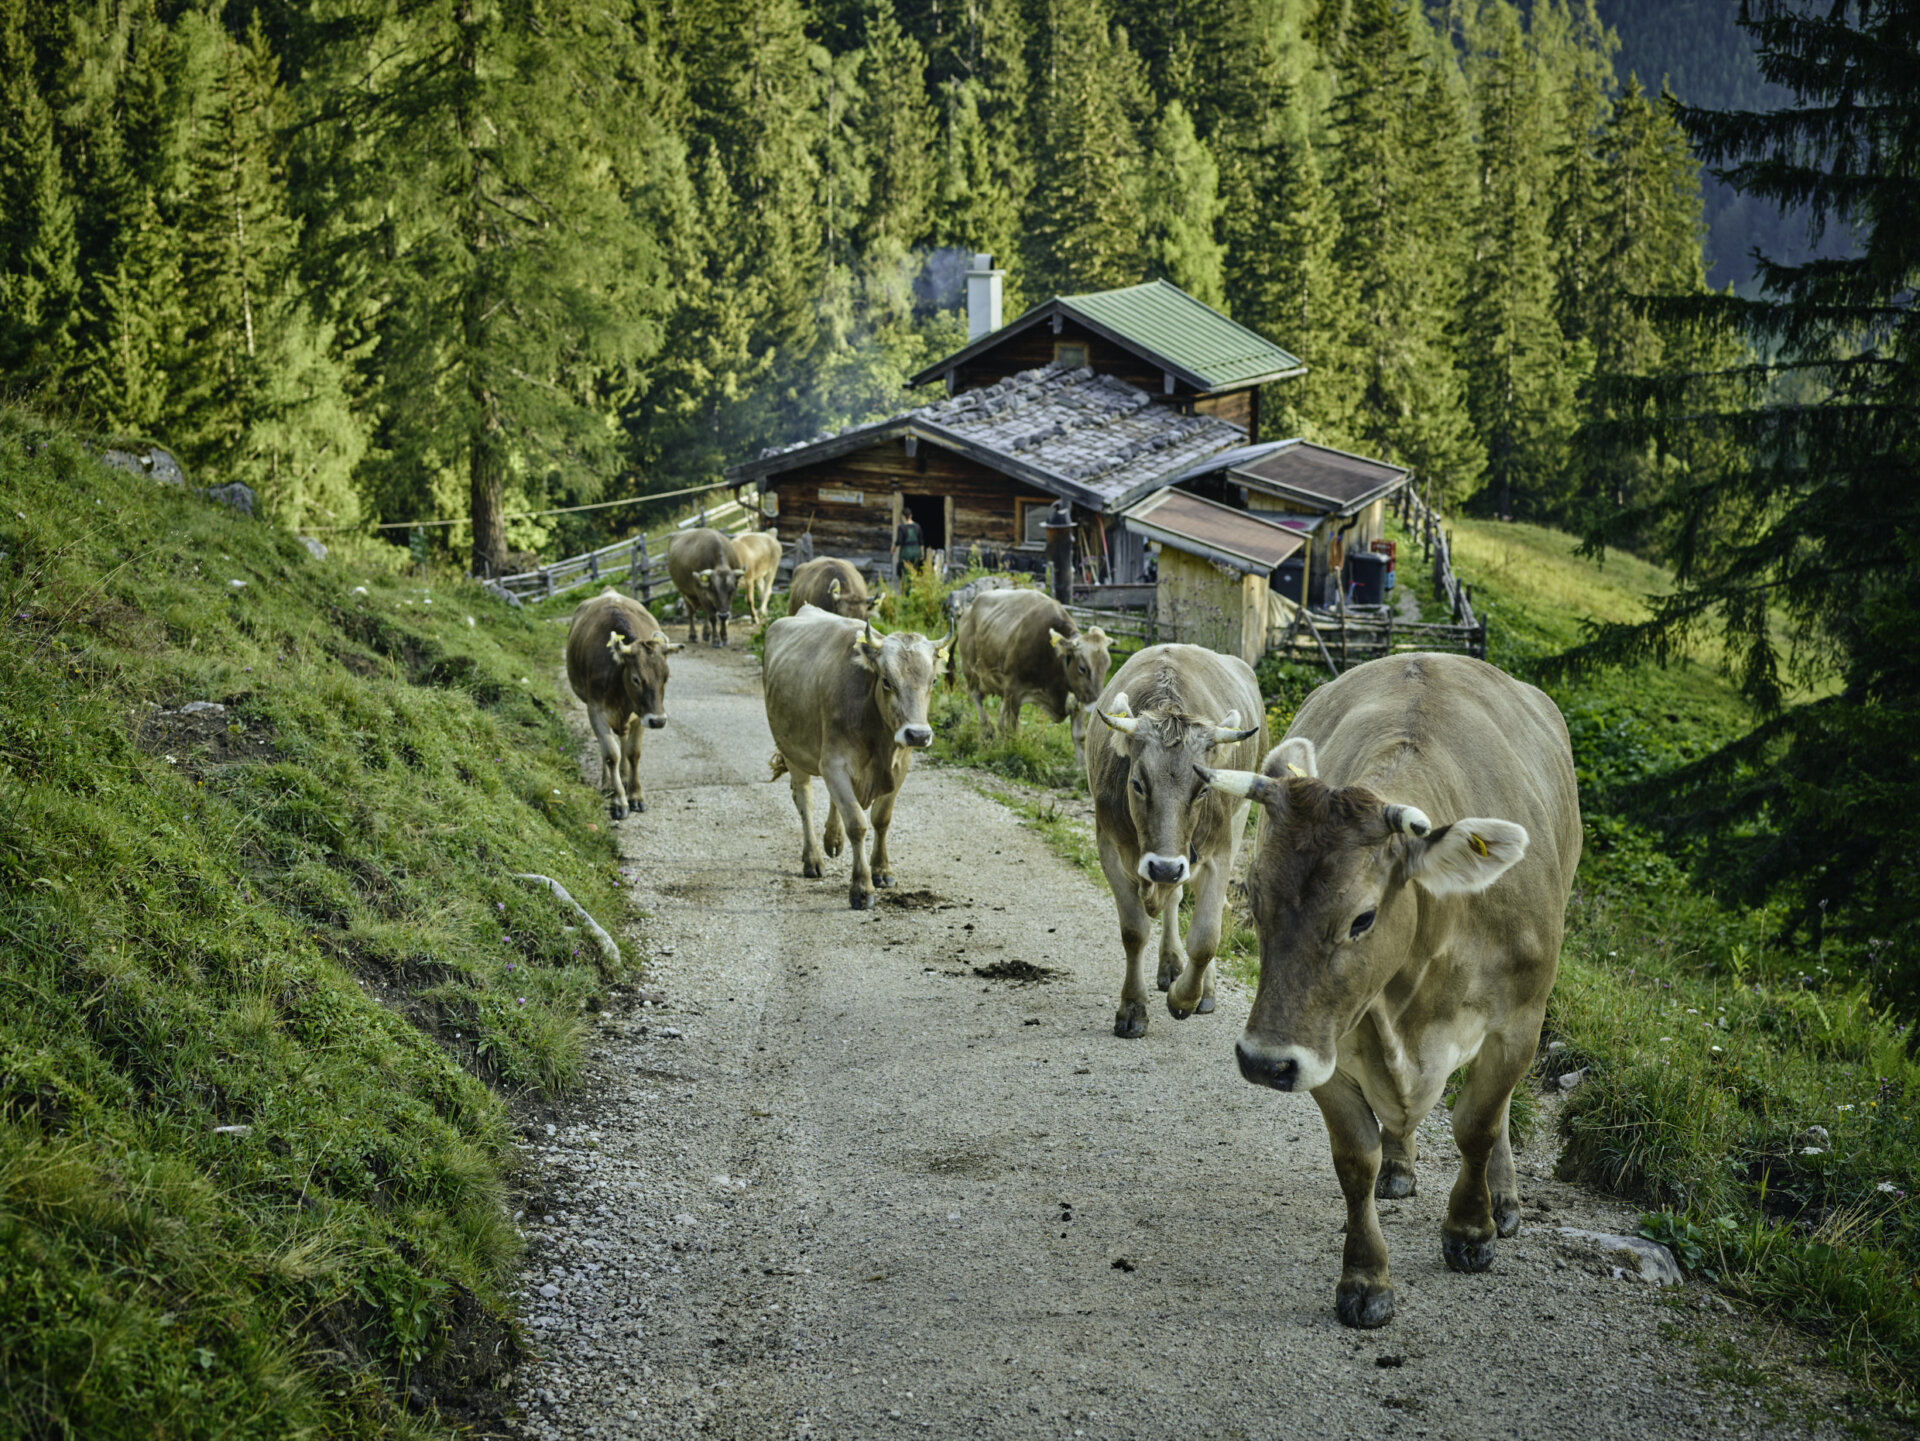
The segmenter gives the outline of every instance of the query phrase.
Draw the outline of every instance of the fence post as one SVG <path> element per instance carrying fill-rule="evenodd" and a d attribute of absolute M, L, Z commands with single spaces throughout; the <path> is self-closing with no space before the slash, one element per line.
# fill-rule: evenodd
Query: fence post
<path fill-rule="evenodd" d="M 545 586 L 545 598 L 551 599 L 555 593 L 553 574 L 551 568 L 542 568 Z"/>
<path fill-rule="evenodd" d="M 636 565 L 638 569 L 640 597 L 643 604 L 650 605 L 652 584 L 651 580 L 652 564 L 649 557 L 646 537 L 643 533 L 636 541 Z"/>
<path fill-rule="evenodd" d="M 588 564 L 590 579 L 595 580 L 599 579 L 598 555 L 594 553 L 588 553 Z"/>

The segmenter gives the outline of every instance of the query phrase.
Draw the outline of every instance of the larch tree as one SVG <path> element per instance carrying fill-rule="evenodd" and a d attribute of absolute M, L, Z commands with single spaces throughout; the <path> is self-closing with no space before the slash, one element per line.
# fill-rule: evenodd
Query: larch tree
<path fill-rule="evenodd" d="M 1191 118 L 1179 100 L 1168 102 L 1153 130 L 1141 204 L 1147 274 L 1164 278 L 1215 309 L 1225 307 L 1222 246 L 1216 233 L 1219 219 L 1218 168 L 1207 146 L 1197 138 Z"/>
<path fill-rule="evenodd" d="M 510 483 L 530 497 L 595 495 L 621 458 L 604 387 L 658 345 L 660 250 L 633 203 L 635 158 L 675 154 L 629 85 L 635 36 L 627 18 L 584 0 L 426 0 L 327 0 L 336 36 L 309 82 L 325 89 L 311 137 L 327 147 L 328 239 L 335 257 L 371 249 L 382 258 L 376 272 L 340 271 L 379 287 L 379 344 L 365 363 L 379 403 L 378 467 L 389 472 L 387 494 L 401 493 L 413 476 L 464 478 L 474 571 L 497 574 L 507 558 L 506 511 Z M 741 123 L 752 125 L 756 107 L 740 106 Z"/>

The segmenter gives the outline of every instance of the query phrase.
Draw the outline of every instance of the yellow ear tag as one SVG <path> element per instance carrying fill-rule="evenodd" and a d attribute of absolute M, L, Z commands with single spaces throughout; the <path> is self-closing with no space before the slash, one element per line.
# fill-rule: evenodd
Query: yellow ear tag
<path fill-rule="evenodd" d="M 1469 833 L 1469 842 L 1472 849 L 1477 855 L 1483 858 L 1489 856 L 1489 848 L 1481 836 L 1476 833 Z"/>
<path fill-rule="evenodd" d="M 1305 773 L 1301 768 L 1292 763 L 1287 763 L 1287 769 L 1292 775 L 1299 778 L 1305 778 Z"/>

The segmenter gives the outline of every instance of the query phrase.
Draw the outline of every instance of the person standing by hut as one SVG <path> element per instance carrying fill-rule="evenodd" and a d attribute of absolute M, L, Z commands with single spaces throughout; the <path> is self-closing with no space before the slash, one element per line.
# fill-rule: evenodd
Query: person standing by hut
<path fill-rule="evenodd" d="M 924 540 L 923 533 L 911 510 L 903 507 L 900 524 L 896 528 L 892 549 L 894 572 L 903 595 L 909 590 L 911 567 L 920 563 L 924 553 Z"/>

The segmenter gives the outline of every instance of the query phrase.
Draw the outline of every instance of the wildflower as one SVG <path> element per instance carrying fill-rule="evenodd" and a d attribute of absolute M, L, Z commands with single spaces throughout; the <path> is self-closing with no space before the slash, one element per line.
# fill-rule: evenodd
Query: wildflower
<path fill-rule="evenodd" d="M 523 996 L 518 998 L 517 1003 L 523 1007 L 526 1003 L 526 998 Z"/>
<path fill-rule="evenodd" d="M 1891 1194 L 1897 1191 L 1896 1185 L 1889 1181 L 1882 1181 L 1876 1185 L 1876 1190 L 1882 1193 L 1886 1193 Z"/>
<path fill-rule="evenodd" d="M 1836 1110 L 1840 1112 L 1849 1112 L 1855 1108 L 1851 1103 L 1838 1104 Z"/>
<path fill-rule="evenodd" d="M 504 903 L 500 902 L 496 902 L 496 907 L 500 910 L 504 910 Z"/>
<path fill-rule="evenodd" d="M 506 968 L 507 972 L 512 973 L 516 968 L 516 963 L 508 962 Z"/>

